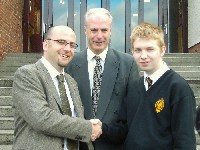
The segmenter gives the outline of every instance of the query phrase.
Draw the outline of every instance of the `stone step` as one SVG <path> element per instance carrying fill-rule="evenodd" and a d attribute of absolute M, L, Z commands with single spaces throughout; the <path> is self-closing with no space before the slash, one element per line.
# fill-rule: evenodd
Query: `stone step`
<path fill-rule="evenodd" d="M 183 57 L 178 58 L 168 57 L 163 59 L 167 64 L 169 66 L 200 66 L 200 61 L 199 57 L 190 57 L 192 58 L 188 57 L 185 57 L 181 58 Z"/>
<path fill-rule="evenodd" d="M 12 96 L 1 96 L 0 94 L 0 106 L 11 106 L 12 104 Z"/>
<path fill-rule="evenodd" d="M 14 135 L 14 130 L 0 130 L 0 145 L 5 145 L 12 144 L 13 143 Z"/>
<path fill-rule="evenodd" d="M 0 117 L 0 130 L 14 130 L 14 118 L 12 117 Z"/>
<path fill-rule="evenodd" d="M 8 53 L 6 58 L 9 57 L 35 57 L 40 58 L 42 55 L 42 53 Z"/>
<path fill-rule="evenodd" d="M 200 57 L 200 53 L 165 53 L 164 57 Z"/>
<path fill-rule="evenodd" d="M 18 68 L 20 66 L 6 66 L 0 63 L 0 72 L 15 72 Z"/>
<path fill-rule="evenodd" d="M 11 96 L 12 94 L 12 87 L 0 87 L 0 96 Z"/>
<path fill-rule="evenodd" d="M 190 84 L 190 86 L 192 89 L 194 93 L 195 97 L 200 97 L 200 84 Z"/>
<path fill-rule="evenodd" d="M 175 71 L 183 77 L 183 78 L 188 79 L 200 79 L 200 71 Z"/>
<path fill-rule="evenodd" d="M 197 83 L 200 79 L 200 71 L 175 71 L 186 80 L 190 80 L 194 81 L 197 80 Z M 140 71 L 140 75 L 142 76 L 144 72 L 142 71 Z"/>
<path fill-rule="evenodd" d="M 14 108 L 11 107 L 13 106 L 0 106 L 0 111 L 1 109 L 0 113 L 0 117 L 13 117 L 14 115 Z"/>
<path fill-rule="evenodd" d="M 19 67 L 24 65 L 31 64 L 35 63 L 37 61 L 29 62 L 25 61 L 27 62 L 14 62 L 8 61 L 0 64 L 2 65 L 0 66 L 5 66 L 6 67 L 10 66 L 15 67 Z"/>
<path fill-rule="evenodd" d="M 13 77 L 15 72 L 0 72 L 0 78 L 2 78 Z M 18 67 L 17 66 L 17 68 L 18 68 Z"/>
<path fill-rule="evenodd" d="M 12 87 L 13 80 L 8 79 L 4 78 L 0 78 L 0 87 Z M 1 74 L 1 73 L 0 72 L 0 74 Z"/>
<path fill-rule="evenodd" d="M 20 57 L 16 57 L 12 58 L 13 57 L 9 57 L 7 58 L 3 61 L 0 63 L 3 65 L 8 66 L 8 64 L 13 64 L 14 65 L 23 63 L 24 64 L 28 64 L 36 62 L 38 59 L 39 58 L 25 57 L 24 59 Z"/>
<path fill-rule="evenodd" d="M 12 145 L 11 144 L 9 145 L 0 145 L 0 150 L 12 150 Z"/>
<path fill-rule="evenodd" d="M 200 71 L 200 66 L 169 66 L 169 68 L 173 69 L 175 71 Z"/>

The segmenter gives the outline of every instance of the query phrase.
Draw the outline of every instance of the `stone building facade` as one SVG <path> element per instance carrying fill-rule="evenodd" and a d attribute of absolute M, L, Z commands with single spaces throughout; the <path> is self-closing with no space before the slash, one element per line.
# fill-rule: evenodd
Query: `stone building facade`
<path fill-rule="evenodd" d="M 23 48 L 22 41 L 22 23 L 23 5 L 23 0 L 0 0 L 0 62 L 4 58 L 6 57 L 7 53 L 12 52 L 22 52 L 22 46 Z"/>

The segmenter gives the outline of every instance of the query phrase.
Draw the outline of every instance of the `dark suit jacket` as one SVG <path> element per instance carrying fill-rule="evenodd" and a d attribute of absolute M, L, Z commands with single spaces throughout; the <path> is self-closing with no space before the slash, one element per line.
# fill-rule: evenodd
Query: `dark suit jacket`
<path fill-rule="evenodd" d="M 47 70 L 44 66 L 40 59 L 39 61 L 34 64 L 23 66 L 17 70 L 14 77 L 13 88 L 13 105 L 15 109 L 15 130 L 14 134 L 15 136 L 13 146 L 13 150 L 45 150 L 49 149 L 56 150 L 63 150 L 64 137 L 74 140 L 79 140 L 85 142 L 89 142 L 92 130 L 91 123 L 83 119 L 83 109 L 78 90 L 76 83 L 68 74 L 65 74 L 66 79 L 68 84 L 75 108 L 76 114 L 79 119 L 70 117 L 66 115 L 62 115 L 62 111 L 59 105 L 59 96 L 50 75 Z"/>
<path fill-rule="evenodd" d="M 112 123 L 116 121 L 119 110 L 121 103 L 127 92 L 127 88 L 131 80 L 135 79 L 139 77 L 137 66 L 132 56 L 128 54 L 119 52 L 111 49 L 109 49 L 105 60 L 104 69 L 101 88 L 99 101 L 98 104 L 98 108 L 96 118 L 100 119 L 103 123 Z M 70 62 L 65 70 L 68 73 L 76 80 L 80 94 L 81 99 L 84 106 L 85 111 L 84 115 L 86 119 L 93 119 L 91 94 L 89 78 L 88 69 L 87 55 L 87 51 L 85 50 L 76 54 L 71 62 Z M 122 145 L 114 144 L 110 143 L 101 138 L 94 142 L 95 150 L 118 150 L 122 149 Z"/>

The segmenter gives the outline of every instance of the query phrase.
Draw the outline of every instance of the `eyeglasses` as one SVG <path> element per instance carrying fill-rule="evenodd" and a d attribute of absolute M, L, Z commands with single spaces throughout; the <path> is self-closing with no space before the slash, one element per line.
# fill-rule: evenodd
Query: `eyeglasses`
<path fill-rule="evenodd" d="M 70 48 L 76 49 L 78 46 L 79 45 L 73 42 L 67 42 L 66 40 L 60 39 L 56 40 L 50 39 L 45 39 L 47 40 L 51 40 L 56 42 L 60 45 L 62 46 L 66 46 L 68 43 L 70 46 Z"/>

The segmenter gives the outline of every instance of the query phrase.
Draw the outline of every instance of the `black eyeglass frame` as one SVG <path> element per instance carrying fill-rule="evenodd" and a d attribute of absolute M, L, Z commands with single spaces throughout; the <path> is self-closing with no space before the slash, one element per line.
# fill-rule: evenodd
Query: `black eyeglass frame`
<path fill-rule="evenodd" d="M 49 40 L 57 42 L 58 44 L 64 46 L 62 45 L 66 46 L 68 43 L 70 46 L 70 48 L 76 49 L 78 46 L 79 45 L 73 42 L 67 42 L 66 40 L 60 39 L 56 40 L 48 38 L 48 39 L 45 40 Z"/>

